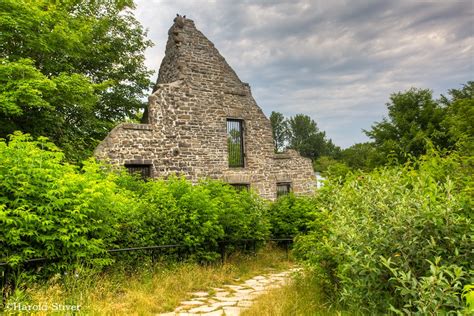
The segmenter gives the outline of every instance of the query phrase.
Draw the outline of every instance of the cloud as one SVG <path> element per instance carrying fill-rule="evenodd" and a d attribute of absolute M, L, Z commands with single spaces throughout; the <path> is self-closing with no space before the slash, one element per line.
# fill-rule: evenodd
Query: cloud
<path fill-rule="evenodd" d="M 176 13 L 185 14 L 195 21 L 197 27 L 212 41 L 243 81 L 250 83 L 255 99 L 265 112 L 278 111 L 288 116 L 300 113 L 309 114 L 336 144 L 345 147 L 368 139 L 360 130 L 370 128 L 374 121 L 380 121 L 386 113 L 386 103 L 392 93 L 415 87 L 433 89 L 436 96 L 450 88 L 458 88 L 474 76 L 473 1 L 373 1 L 257 0 L 234 1 L 230 0 L 209 1 L 199 0 L 138 0 L 136 16 L 149 31 L 149 36 L 157 45 L 146 53 L 148 67 L 158 70 L 164 53 L 168 30 Z"/>

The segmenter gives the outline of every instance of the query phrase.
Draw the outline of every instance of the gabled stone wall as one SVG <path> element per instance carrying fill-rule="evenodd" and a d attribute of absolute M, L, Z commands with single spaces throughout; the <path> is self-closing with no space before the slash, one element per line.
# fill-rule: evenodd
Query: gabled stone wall
<path fill-rule="evenodd" d="M 178 17 L 170 30 L 164 58 L 161 65 L 157 83 L 153 93 L 149 98 L 146 120 L 145 124 L 122 124 L 114 128 L 94 152 L 97 157 L 118 165 L 142 163 L 152 165 L 152 177 L 166 177 L 175 173 L 183 175 L 194 182 L 202 178 L 221 179 L 230 183 L 247 183 L 263 197 L 270 199 L 276 199 L 276 182 L 291 182 L 292 190 L 298 194 L 311 194 L 315 187 L 315 179 L 310 160 L 302 157 L 293 151 L 275 155 L 270 122 L 265 116 L 252 97 L 249 85 L 242 82 L 213 45 L 203 34 L 196 29 L 192 20 Z M 239 119 L 244 121 L 244 138 L 245 168 L 229 168 L 227 145 L 227 119 Z"/>

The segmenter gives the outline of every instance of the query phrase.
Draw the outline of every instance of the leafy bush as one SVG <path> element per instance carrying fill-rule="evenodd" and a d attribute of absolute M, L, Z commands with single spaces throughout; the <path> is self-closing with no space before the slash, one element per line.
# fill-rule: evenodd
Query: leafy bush
<path fill-rule="evenodd" d="M 218 220 L 224 231 L 224 239 L 228 242 L 232 243 L 244 239 L 262 240 L 268 238 L 270 231 L 270 225 L 267 214 L 267 205 L 257 194 L 252 191 L 242 190 L 238 190 L 222 182 L 213 180 L 206 180 L 201 183 L 209 192 L 210 196 L 217 206 L 219 215 Z"/>
<path fill-rule="evenodd" d="M 281 197 L 270 206 L 269 211 L 269 218 L 271 225 L 271 234 L 273 238 L 283 238 L 294 237 L 301 233 L 308 231 L 308 226 L 314 218 L 312 214 L 314 211 L 315 205 L 311 197 L 298 197 L 292 194 L 289 194 Z"/>
<path fill-rule="evenodd" d="M 185 245 L 179 252 L 201 260 L 213 260 L 219 257 L 219 242 L 234 243 L 241 239 L 265 239 L 268 235 L 268 226 L 265 216 L 265 209 L 262 201 L 252 193 L 246 192 L 238 192 L 222 182 L 209 180 L 198 185 L 193 185 L 188 181 L 182 178 L 173 177 L 166 180 L 149 181 L 141 186 L 141 193 L 136 197 L 139 201 L 136 212 L 122 225 L 122 243 L 126 245 L 133 243 L 144 246 L 157 244 L 176 244 Z"/>
<path fill-rule="evenodd" d="M 462 309 L 461 292 L 463 284 L 472 283 L 474 267 L 473 253 L 474 231 L 472 220 L 472 159 L 455 155 L 441 157 L 435 153 L 403 166 L 388 167 L 365 174 L 348 174 L 344 183 L 331 178 L 319 192 L 316 199 L 317 209 L 316 218 L 312 224 L 310 233 L 299 238 L 296 244 L 298 256 L 312 266 L 323 279 L 330 297 L 348 307 L 368 313 L 383 313 L 389 310 L 403 314 L 433 314 Z"/>
<path fill-rule="evenodd" d="M 99 266 L 109 262 L 104 256 L 106 250 L 114 241 L 118 233 L 117 228 L 116 214 L 123 212 L 133 204 L 130 198 L 119 189 L 113 180 L 116 176 L 112 173 L 103 172 L 95 162 L 87 160 L 81 170 L 63 162 L 64 155 L 51 143 L 44 138 L 33 141 L 30 136 L 17 133 L 11 137 L 8 144 L 4 141 L 0 141 L 0 242 L 0 261 L 7 260 L 12 267 L 28 259 L 40 257 L 51 258 L 59 258 L 65 262 L 73 262 L 79 259 L 90 261 Z"/>
<path fill-rule="evenodd" d="M 64 162 L 64 154 L 44 138 L 33 140 L 30 136 L 18 133 L 11 137 L 9 142 L 0 141 L 0 261 L 7 261 L 13 267 L 29 259 L 41 257 L 59 260 L 59 264 L 68 265 L 75 262 L 90 263 L 99 268 L 112 262 L 107 249 L 141 246 L 178 244 L 183 246 L 177 251 L 179 255 L 201 260 L 216 260 L 219 256 L 219 242 L 226 241 L 236 244 L 239 239 L 264 239 L 268 237 L 269 229 L 264 202 L 252 192 L 238 192 L 226 184 L 216 181 L 206 181 L 196 185 L 181 178 L 143 182 L 122 171 L 113 170 L 92 160 L 86 161 L 81 169 Z"/>

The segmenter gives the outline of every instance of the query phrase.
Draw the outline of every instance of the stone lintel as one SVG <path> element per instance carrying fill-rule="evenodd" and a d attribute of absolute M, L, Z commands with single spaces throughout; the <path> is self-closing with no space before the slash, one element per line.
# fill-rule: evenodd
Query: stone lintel
<path fill-rule="evenodd" d="M 249 184 L 253 181 L 251 181 L 251 176 L 248 174 L 228 174 L 224 176 L 224 181 L 231 184 Z"/>
<path fill-rule="evenodd" d="M 274 159 L 290 159 L 293 157 L 290 154 L 286 153 L 275 153 L 274 155 Z"/>
<path fill-rule="evenodd" d="M 151 124 L 147 124 L 131 123 L 125 123 L 120 125 L 120 127 L 124 129 L 139 130 L 153 130 L 153 128 Z"/>
<path fill-rule="evenodd" d="M 153 164 L 152 160 L 146 159 L 129 159 L 124 161 L 124 164 L 128 164 L 145 165 L 153 165 Z"/>

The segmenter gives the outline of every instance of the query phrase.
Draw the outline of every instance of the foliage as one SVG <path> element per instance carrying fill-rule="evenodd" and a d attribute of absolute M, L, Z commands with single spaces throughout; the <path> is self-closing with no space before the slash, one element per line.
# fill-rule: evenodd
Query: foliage
<path fill-rule="evenodd" d="M 329 178 L 338 179 L 342 180 L 346 178 L 347 175 L 351 173 L 351 170 L 345 163 L 341 162 L 337 162 L 337 163 L 330 165 L 324 175 L 325 176 Z"/>
<path fill-rule="evenodd" d="M 272 111 L 270 116 L 270 120 L 272 128 L 273 138 L 276 152 L 282 152 L 286 146 L 286 143 L 288 139 L 288 132 L 289 134 L 288 125 L 288 121 L 284 117 L 282 113 Z"/>
<path fill-rule="evenodd" d="M 68 160 L 79 161 L 89 156 L 96 145 L 117 121 L 136 118 L 143 106 L 143 92 L 149 89 L 151 84 L 148 78 L 151 73 L 144 67 L 144 50 L 152 44 L 145 39 L 145 31 L 132 14 L 133 0 L 109 0 L 89 1 L 5 0 L 0 2 L 0 96 L 0 137 L 5 137 L 17 129 L 35 136 L 46 136 L 64 150 Z"/>
<path fill-rule="evenodd" d="M 368 142 L 364 143 L 358 143 L 353 145 L 348 148 L 344 149 L 341 153 L 342 161 L 343 162 L 352 169 L 357 170 L 363 170 L 367 171 L 373 169 L 376 165 L 377 162 L 383 160 L 381 156 L 380 158 L 381 153 L 377 152 L 375 147 L 373 143 Z"/>
<path fill-rule="evenodd" d="M 456 145 L 457 149 L 461 150 L 467 154 L 472 154 L 474 151 L 474 81 L 469 81 L 467 84 L 463 85 L 462 89 L 453 89 L 449 90 L 450 99 L 442 95 L 441 102 L 446 105 L 446 115 L 441 124 L 445 129 L 451 143 Z"/>
<path fill-rule="evenodd" d="M 467 312 L 474 312 L 474 285 L 470 284 L 471 285 L 466 285 L 463 290 L 462 296 L 465 300 L 466 302 Z"/>
<path fill-rule="evenodd" d="M 338 163 L 338 161 L 328 156 L 322 156 L 313 161 L 313 167 L 314 171 L 322 173 L 325 173 L 328 169 L 331 166 Z"/>
<path fill-rule="evenodd" d="M 132 202 L 114 183 L 115 174 L 102 172 L 97 164 L 92 161 L 85 162 L 81 170 L 63 162 L 64 156 L 55 146 L 43 137 L 34 142 L 30 136 L 17 133 L 11 137 L 8 144 L 4 141 L 0 142 L 0 238 L 2 245 L 0 249 L 0 261 L 7 260 L 11 266 L 16 266 L 25 260 L 38 257 L 59 258 L 64 262 L 72 263 L 80 259 L 100 265 L 109 263 L 105 251 L 114 241 L 117 236 L 117 223 L 115 214 L 119 214 L 131 208 Z"/>
<path fill-rule="evenodd" d="M 182 178 L 144 182 L 125 173 L 114 171 L 92 160 L 86 161 L 81 169 L 64 162 L 64 156 L 55 145 L 43 138 L 34 141 L 30 135 L 16 133 L 8 141 L 0 141 L 0 261 L 6 261 L 12 266 L 16 266 L 29 259 L 41 257 L 59 259 L 60 264 L 69 264 L 77 262 L 105 265 L 111 262 L 106 250 L 113 248 L 174 244 L 180 244 L 179 254 L 194 259 L 212 261 L 219 257 L 218 243 L 222 241 L 237 245 L 239 239 L 253 239 L 262 240 L 268 237 L 269 225 L 266 216 L 266 204 L 252 192 L 238 192 L 226 184 L 211 180 L 194 185 Z"/>
<path fill-rule="evenodd" d="M 435 257 L 434 262 L 427 260 L 429 264 L 429 274 L 417 278 L 412 275 L 411 271 L 406 272 L 402 269 L 393 267 L 390 259 L 381 258 L 382 262 L 391 272 L 393 276 L 390 280 L 394 282 L 396 290 L 403 296 L 404 305 L 398 309 L 390 305 L 390 310 L 398 314 L 431 315 L 435 315 L 448 310 L 460 310 L 463 306 L 459 296 L 462 288 L 462 281 L 464 280 L 466 272 L 460 267 L 455 265 L 440 265 L 441 257 Z"/>
<path fill-rule="evenodd" d="M 219 181 L 207 180 L 201 183 L 209 192 L 210 197 L 217 205 L 219 215 L 218 220 L 224 231 L 225 240 L 231 244 L 242 239 L 249 239 L 262 240 L 269 237 L 270 225 L 267 214 L 267 206 L 261 198 L 252 191 L 242 190 L 238 190 L 226 184 Z"/>
<path fill-rule="evenodd" d="M 298 151 L 301 155 L 312 159 L 316 159 L 322 155 L 328 155 L 334 157 L 338 155 L 340 151 L 340 148 L 334 145 L 331 140 L 327 140 L 326 137 L 325 132 L 319 131 L 316 122 L 306 115 L 298 114 L 288 120 L 289 132 L 289 147 Z"/>
<path fill-rule="evenodd" d="M 447 155 L 434 152 L 418 160 L 402 165 L 377 169 L 369 173 L 348 174 L 343 182 L 330 178 L 317 194 L 315 202 L 317 211 L 309 233 L 298 238 L 296 245 L 298 256 L 309 264 L 321 278 L 330 297 L 347 307 L 367 313 L 384 313 L 388 311 L 411 314 L 442 313 L 462 309 L 461 293 L 462 285 L 473 281 L 472 245 L 474 238 L 472 213 L 473 159 L 454 153 Z"/>
<path fill-rule="evenodd" d="M 288 119 L 284 118 L 283 114 L 276 112 L 272 112 L 270 119 L 272 127 L 273 137 L 275 144 L 275 151 L 277 152 L 282 151 L 288 147 L 297 151 L 303 156 L 314 160 L 321 156 L 328 156 L 332 158 L 340 158 L 340 148 L 333 144 L 332 140 L 326 138 L 325 132 L 319 130 L 315 121 L 306 115 L 298 114 Z"/>
<path fill-rule="evenodd" d="M 314 211 L 314 204 L 311 197 L 298 197 L 291 193 L 281 197 L 270 206 L 268 214 L 271 226 L 271 234 L 273 238 L 285 238 L 294 237 L 299 234 L 304 233 L 308 230 L 308 226 L 313 218 L 312 212 Z"/>
<path fill-rule="evenodd" d="M 265 208 L 261 201 L 252 193 L 244 191 L 238 192 L 228 185 L 215 181 L 207 181 L 197 185 L 193 185 L 188 181 L 182 178 L 170 178 L 166 180 L 149 181 L 143 184 L 140 192 L 137 196 L 137 210 L 128 217 L 121 230 L 121 244 L 128 245 L 147 246 L 157 244 L 179 244 L 185 246 L 179 249 L 179 253 L 195 259 L 211 261 L 217 259 L 219 255 L 219 243 L 224 241 L 231 245 L 241 239 L 265 239 L 268 235 L 268 225 L 265 218 Z"/>
<path fill-rule="evenodd" d="M 351 173 L 351 168 L 345 163 L 327 156 L 322 156 L 313 162 L 313 167 L 315 171 L 320 172 L 323 177 L 344 178 L 350 171 Z"/>
<path fill-rule="evenodd" d="M 446 133 L 441 124 L 445 116 L 445 110 L 440 104 L 433 99 L 431 90 L 425 89 L 420 89 L 412 88 L 404 92 L 393 93 L 390 97 L 390 101 L 387 105 L 388 111 L 388 118 L 384 118 L 381 122 L 376 122 L 369 131 L 364 131 L 368 136 L 374 140 L 374 145 L 378 153 L 379 160 L 378 165 L 386 163 L 389 156 L 394 155 L 397 160 L 402 163 L 408 160 L 409 156 L 419 157 L 427 152 L 427 141 L 433 143 L 436 147 L 443 148 L 448 148 L 449 144 L 447 138 Z"/>

